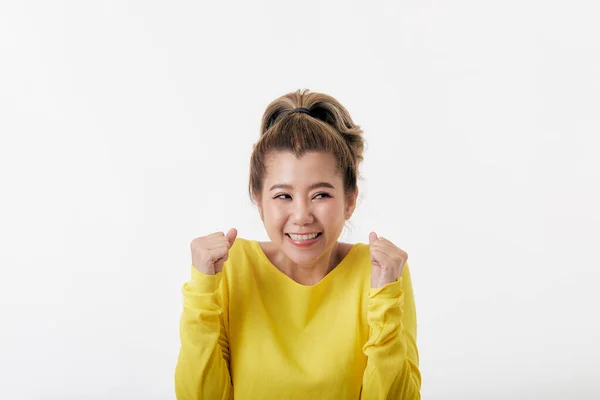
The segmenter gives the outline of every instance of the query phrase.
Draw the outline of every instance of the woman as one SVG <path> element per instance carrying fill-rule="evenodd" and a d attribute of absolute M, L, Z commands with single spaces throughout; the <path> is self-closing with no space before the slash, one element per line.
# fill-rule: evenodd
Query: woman
<path fill-rule="evenodd" d="M 406 253 L 388 240 L 371 231 L 368 245 L 337 242 L 344 225 L 356 207 L 358 169 L 363 150 L 362 130 L 352 120 L 346 109 L 335 99 L 325 94 L 297 91 L 278 98 L 268 106 L 263 116 L 261 134 L 251 157 L 249 190 L 271 242 L 260 242 L 238 238 L 236 229 L 197 238 L 191 242 L 192 264 L 190 281 L 183 285 L 184 309 L 180 324 L 181 347 L 175 374 L 177 399 L 419 399 L 421 382 L 416 341 L 416 315 Z"/>

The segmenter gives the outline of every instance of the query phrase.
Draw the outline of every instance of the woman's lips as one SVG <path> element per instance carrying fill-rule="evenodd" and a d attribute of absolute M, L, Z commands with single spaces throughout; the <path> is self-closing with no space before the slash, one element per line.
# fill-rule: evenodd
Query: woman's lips
<path fill-rule="evenodd" d="M 312 245 L 318 241 L 319 241 L 322 236 L 322 232 L 319 232 L 316 238 L 307 240 L 302 240 L 298 241 L 293 239 L 288 235 L 290 234 L 286 234 L 286 236 L 290 242 L 292 244 L 297 247 L 307 247 Z"/>

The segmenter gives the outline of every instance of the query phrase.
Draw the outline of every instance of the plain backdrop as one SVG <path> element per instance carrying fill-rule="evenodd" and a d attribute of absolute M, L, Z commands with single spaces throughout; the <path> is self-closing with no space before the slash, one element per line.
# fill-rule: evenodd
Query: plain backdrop
<path fill-rule="evenodd" d="M 335 96 L 364 130 L 367 143 L 360 184 L 360 203 L 341 241 L 366 243 L 372 229 L 409 253 L 418 317 L 418 340 L 423 399 L 596 399 L 600 397 L 599 295 L 600 261 L 600 7 L 595 1 L 302 1 L 185 1 L 1 1 L 0 12 L 0 399 L 174 399 L 173 376 L 179 348 L 179 319 L 182 308 L 181 287 L 190 274 L 189 244 L 193 238 L 235 227 L 242 238 L 268 239 L 256 210 L 247 197 L 249 155 L 258 137 L 261 115 L 270 100 L 303 87 Z"/>

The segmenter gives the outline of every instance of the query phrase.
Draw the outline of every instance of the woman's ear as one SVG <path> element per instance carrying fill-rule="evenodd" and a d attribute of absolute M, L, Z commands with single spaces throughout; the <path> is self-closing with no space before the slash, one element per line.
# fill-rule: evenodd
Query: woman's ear
<path fill-rule="evenodd" d="M 356 207 L 356 202 L 358 194 L 358 188 L 357 188 L 354 193 L 346 197 L 345 212 L 345 219 L 348 220 L 350 219 Z"/>

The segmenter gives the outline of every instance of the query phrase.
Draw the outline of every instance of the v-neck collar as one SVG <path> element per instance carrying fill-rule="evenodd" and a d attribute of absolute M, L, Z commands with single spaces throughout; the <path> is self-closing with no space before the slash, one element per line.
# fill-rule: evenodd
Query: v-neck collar
<path fill-rule="evenodd" d="M 269 259 L 257 240 L 251 240 L 251 243 L 257 253 L 266 264 L 266 269 L 272 274 L 279 277 L 277 278 L 286 283 L 304 290 L 315 289 L 326 284 L 330 280 L 347 268 L 347 264 L 350 264 L 353 258 L 355 253 L 360 245 L 359 243 L 353 244 L 352 246 L 336 267 L 324 276 L 320 281 L 313 285 L 305 285 L 298 283 L 275 266 Z"/>

